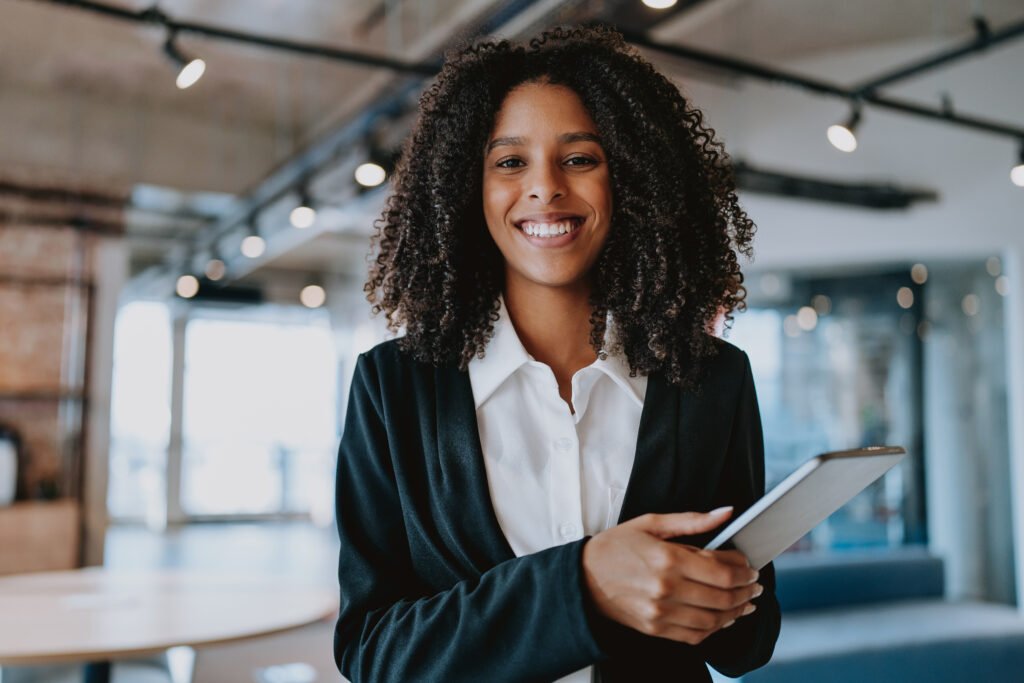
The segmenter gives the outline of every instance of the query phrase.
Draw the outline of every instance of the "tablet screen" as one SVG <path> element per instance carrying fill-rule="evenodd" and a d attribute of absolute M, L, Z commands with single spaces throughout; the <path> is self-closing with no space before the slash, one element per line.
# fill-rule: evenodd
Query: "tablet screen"
<path fill-rule="evenodd" d="M 730 524 L 706 545 L 704 549 L 734 548 L 744 553 L 753 568 L 760 569 L 771 561 L 834 512 L 894 466 L 907 453 L 903 448 L 879 446 L 820 454 L 807 461 Z"/>

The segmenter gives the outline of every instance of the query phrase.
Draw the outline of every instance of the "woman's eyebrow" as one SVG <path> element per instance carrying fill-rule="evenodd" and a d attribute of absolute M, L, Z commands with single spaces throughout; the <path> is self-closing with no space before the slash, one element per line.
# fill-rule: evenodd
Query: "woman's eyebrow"
<path fill-rule="evenodd" d="M 563 144 L 587 141 L 601 144 L 600 138 L 596 134 L 583 131 L 564 133 L 558 136 L 558 142 Z M 527 144 L 527 138 L 516 136 L 494 138 L 488 145 L 486 151 L 488 153 L 498 146 L 521 146 Z"/>
<path fill-rule="evenodd" d="M 492 140 L 487 146 L 486 151 L 488 153 L 498 146 L 521 146 L 526 144 L 526 139 L 522 137 L 500 137 Z"/>
<path fill-rule="evenodd" d="M 597 135 L 589 132 L 580 131 L 578 132 L 566 133 L 559 136 L 558 141 L 563 144 L 567 143 L 587 141 L 601 145 L 601 140 Z"/>

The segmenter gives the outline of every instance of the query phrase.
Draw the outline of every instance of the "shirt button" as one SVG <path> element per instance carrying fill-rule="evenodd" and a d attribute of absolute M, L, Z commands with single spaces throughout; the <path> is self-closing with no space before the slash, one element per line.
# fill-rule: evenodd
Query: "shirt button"
<path fill-rule="evenodd" d="M 577 532 L 577 528 L 574 524 L 570 523 L 564 523 L 559 526 L 559 532 L 562 538 L 571 538 L 576 536 Z"/>
<path fill-rule="evenodd" d="M 563 451 L 567 451 L 571 448 L 573 444 L 572 440 L 568 438 L 563 437 L 555 440 L 554 444 L 557 449 Z"/>

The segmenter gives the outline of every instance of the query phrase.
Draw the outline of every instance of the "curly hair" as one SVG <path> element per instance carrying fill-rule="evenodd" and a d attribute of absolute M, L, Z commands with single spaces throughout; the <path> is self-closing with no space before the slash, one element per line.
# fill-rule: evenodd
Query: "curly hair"
<path fill-rule="evenodd" d="M 717 354 L 718 341 L 709 331 L 720 315 L 731 328 L 734 310 L 744 310 L 746 294 L 736 252 L 751 258 L 755 226 L 738 204 L 730 160 L 700 111 L 690 105 L 677 88 L 610 28 L 552 28 L 523 45 L 504 40 L 477 42 L 448 53 L 439 76 L 421 96 L 418 120 L 402 151 L 393 178 L 393 190 L 375 227 L 374 245 L 377 249 L 364 290 L 375 314 L 385 311 L 389 330 L 406 329 L 398 344 L 418 360 L 437 365 L 456 363 L 463 370 L 474 356 L 482 357 L 494 330 L 504 278 L 503 260 L 485 225 L 482 200 L 483 153 L 506 94 L 520 84 L 542 82 L 569 87 L 579 96 L 596 125 L 608 160 L 613 203 L 609 238 L 591 271 L 591 344 L 600 357 L 621 352 L 634 375 L 661 371 L 673 385 L 697 388 L 701 361 Z M 604 337 L 609 312 L 616 334 Z"/>

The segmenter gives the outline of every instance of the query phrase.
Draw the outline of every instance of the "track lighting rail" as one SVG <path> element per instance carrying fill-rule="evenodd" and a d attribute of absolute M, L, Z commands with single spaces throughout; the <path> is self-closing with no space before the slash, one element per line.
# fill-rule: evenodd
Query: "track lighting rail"
<path fill-rule="evenodd" d="M 962 45 L 927 57 L 873 78 L 855 86 L 853 90 L 861 94 L 871 93 L 883 87 L 919 74 L 960 58 L 985 51 L 1001 43 L 1018 37 L 1024 34 L 1024 21 L 1018 22 L 992 33 L 983 17 L 975 17 L 976 36 Z"/>
<path fill-rule="evenodd" d="M 979 117 L 953 113 L 948 107 L 930 107 L 902 99 L 884 96 L 871 92 L 862 93 L 859 88 L 847 88 L 826 81 L 739 59 L 716 54 L 694 48 L 657 42 L 641 34 L 628 33 L 623 36 L 632 44 L 676 57 L 770 82 L 788 85 L 822 95 L 838 97 L 852 102 L 858 99 L 878 107 L 985 132 L 1017 138 L 1024 138 L 1024 128 L 985 119 Z"/>
<path fill-rule="evenodd" d="M 320 57 L 376 68 L 385 68 L 397 72 L 433 77 L 439 70 L 440 64 L 412 63 L 363 52 L 247 33 L 201 23 L 173 20 L 156 7 L 136 11 L 104 3 L 87 0 L 43 0 L 48 3 L 84 9 L 114 19 L 130 22 L 163 26 L 178 34 L 186 33 L 311 56 Z"/>

